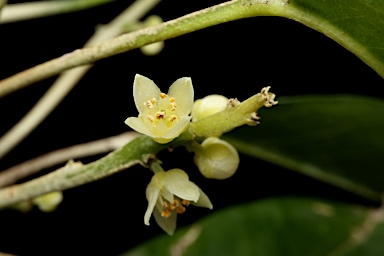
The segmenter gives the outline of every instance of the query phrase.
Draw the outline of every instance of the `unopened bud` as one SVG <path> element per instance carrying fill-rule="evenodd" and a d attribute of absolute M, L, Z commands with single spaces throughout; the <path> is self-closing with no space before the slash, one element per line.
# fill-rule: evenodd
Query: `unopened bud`
<path fill-rule="evenodd" d="M 239 156 L 237 151 L 232 145 L 227 142 L 222 140 L 215 137 L 209 137 L 203 141 L 200 149 L 195 151 L 194 161 L 203 175 L 208 178 L 219 179 L 225 179 L 231 177 L 236 171 L 238 167 L 239 163 Z"/>
<path fill-rule="evenodd" d="M 61 191 L 57 191 L 59 192 L 53 192 L 42 195 L 37 197 L 33 199 L 33 203 L 38 206 L 39 209 L 44 212 L 50 212 L 54 211 L 57 207 L 62 201 L 63 200 L 63 196 Z"/>
<path fill-rule="evenodd" d="M 205 97 L 202 99 L 196 100 L 193 106 L 192 113 L 192 121 L 196 121 L 204 118 L 219 112 L 223 110 L 227 107 L 228 102 L 227 98 L 221 95 L 217 95 L 215 94 L 213 95 L 209 95 Z"/>

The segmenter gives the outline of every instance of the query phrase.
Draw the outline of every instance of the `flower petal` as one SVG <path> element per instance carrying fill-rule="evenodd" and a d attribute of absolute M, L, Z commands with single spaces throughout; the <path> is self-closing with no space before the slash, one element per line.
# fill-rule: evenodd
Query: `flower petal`
<path fill-rule="evenodd" d="M 169 202 L 172 203 L 174 202 L 174 195 L 166 189 L 163 188 L 161 191 L 161 196 Z"/>
<path fill-rule="evenodd" d="M 168 93 L 169 96 L 174 98 L 177 103 L 177 107 L 184 115 L 188 115 L 191 111 L 193 106 L 194 98 L 194 92 L 192 84 L 191 78 L 187 77 L 183 77 L 175 81 L 170 87 Z"/>
<path fill-rule="evenodd" d="M 156 209 L 153 213 L 154 216 L 156 221 L 161 228 L 169 235 L 173 235 L 174 231 L 175 231 L 176 227 L 177 214 L 175 213 L 171 214 L 168 218 L 162 217 L 159 211 L 157 210 Z"/>
<path fill-rule="evenodd" d="M 136 107 L 138 109 L 139 113 L 144 113 L 147 109 L 147 107 L 143 103 L 154 98 L 158 100 L 160 94 L 160 90 L 153 81 L 148 78 L 138 74 L 137 73 L 134 80 L 133 89 L 133 94 Z"/>
<path fill-rule="evenodd" d="M 149 225 L 149 220 L 156 204 L 159 194 L 160 190 L 159 188 L 155 186 L 150 182 L 146 190 L 146 197 L 148 201 L 148 206 L 144 216 L 144 223 L 147 225 Z"/>
<path fill-rule="evenodd" d="M 166 189 L 173 194 L 182 199 L 187 199 L 185 200 L 197 202 L 199 198 L 200 195 L 198 186 L 194 184 L 195 183 L 189 181 L 188 176 L 183 170 L 179 169 L 172 169 L 166 172 L 167 174 L 164 182 L 163 189 L 165 188 Z"/>
<path fill-rule="evenodd" d="M 125 124 L 126 124 L 134 130 L 138 132 L 149 136 L 152 137 L 154 136 L 152 132 L 149 129 L 144 123 L 141 118 L 134 117 L 130 117 L 125 120 Z"/>
<path fill-rule="evenodd" d="M 169 131 L 166 135 L 163 136 L 163 138 L 168 139 L 173 139 L 177 137 L 187 129 L 190 122 L 191 117 L 189 116 L 183 116 L 179 122 L 173 127 Z"/>
<path fill-rule="evenodd" d="M 203 207 L 211 209 L 213 208 L 213 206 L 210 200 L 206 194 L 199 188 L 200 197 L 196 203 L 195 202 L 191 202 L 192 205 L 199 207 Z"/>

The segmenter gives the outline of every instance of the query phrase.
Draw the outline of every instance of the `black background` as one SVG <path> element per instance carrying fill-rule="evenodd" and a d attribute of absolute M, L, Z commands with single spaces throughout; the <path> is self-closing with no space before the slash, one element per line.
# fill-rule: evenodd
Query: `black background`
<path fill-rule="evenodd" d="M 130 129 L 123 122 L 128 117 L 137 115 L 132 96 L 133 76 L 138 73 L 151 78 L 164 92 L 178 78 L 185 76 L 192 77 L 196 99 L 215 93 L 243 100 L 256 93 L 264 86 L 272 86 L 271 91 L 278 95 L 351 93 L 379 97 L 379 89 L 382 84 L 382 78 L 355 56 L 327 37 L 294 21 L 276 17 L 257 17 L 226 23 L 165 41 L 165 48 L 159 55 L 151 57 L 144 56 L 138 49 L 99 61 L 44 122 L 0 162 L 0 170 L 55 149 L 119 134 Z M 24 255 L 116 255 L 150 238 L 163 233 L 153 219 L 149 228 L 143 224 L 143 216 L 146 209 L 145 189 L 152 173 L 140 166 L 135 167 L 99 181 L 64 191 L 64 201 L 55 212 L 47 214 L 35 209 L 26 214 L 10 210 L 0 211 L 0 251 Z M 79 12 L 4 25 L 0 25 L 0 80 L 30 67 L 80 48 L 93 33 L 96 25 L 107 23 L 127 7 L 133 1 L 120 0 L 106 5 Z M 193 155 L 180 148 L 171 153 L 163 152 L 158 157 L 164 161 L 165 169 L 180 167 L 190 175 L 190 179 L 202 188 L 211 199 L 215 211 L 228 206 L 252 200 L 284 195 L 321 197 L 327 199 L 371 205 L 375 204 L 331 186 L 282 168 L 241 155 L 240 169 L 231 179 L 220 181 L 203 179 L 192 162 Z M 51 78 L 0 99 L 0 135 L 10 128 L 29 110 L 51 85 L 55 78 Z M 200 0 L 188 1 L 173 0 L 162 2 L 147 15 L 157 14 L 167 21 L 221 2 Z M 187 225 L 210 213 L 207 209 L 189 207 L 188 211 L 178 219 L 178 226 Z M 80 160 L 85 163 L 98 159 L 101 155 Z"/>

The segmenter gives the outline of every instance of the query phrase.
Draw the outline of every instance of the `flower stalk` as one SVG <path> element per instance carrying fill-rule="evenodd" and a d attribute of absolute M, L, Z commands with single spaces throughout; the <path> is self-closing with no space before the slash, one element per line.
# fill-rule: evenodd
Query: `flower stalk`
<path fill-rule="evenodd" d="M 257 94 L 240 103 L 237 99 L 230 99 L 226 108 L 222 111 L 191 123 L 191 129 L 193 134 L 200 137 L 206 137 L 213 136 L 216 134 L 221 134 L 229 131 L 235 128 L 246 124 L 252 126 L 257 125 L 259 118 L 257 115 L 257 110 L 264 106 L 269 107 L 277 104 L 277 101 L 274 101 L 275 95 L 272 93 L 268 92 L 270 87 L 265 87 Z"/>

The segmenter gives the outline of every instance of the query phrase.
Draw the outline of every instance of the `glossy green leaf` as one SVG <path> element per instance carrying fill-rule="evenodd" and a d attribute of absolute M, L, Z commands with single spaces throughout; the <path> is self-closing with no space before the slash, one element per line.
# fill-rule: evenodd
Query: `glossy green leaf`
<path fill-rule="evenodd" d="M 294 11 L 283 15 L 284 16 L 298 21 L 325 34 L 355 54 L 384 78 L 384 1 L 380 0 L 327 0 L 323 1 L 303 0 L 290 0 L 289 5 L 293 7 Z"/>
<path fill-rule="evenodd" d="M 290 256 L 305 255 L 317 256 L 331 255 L 335 256 L 344 255 L 358 255 L 373 256 L 384 255 L 384 247 L 379 237 L 384 231 L 380 210 L 375 212 L 361 207 L 340 203 L 298 198 L 275 198 L 233 207 L 213 213 L 195 224 L 189 228 L 178 230 L 174 236 L 165 235 L 143 244 L 134 250 L 123 255 L 129 256 L 134 255 L 220 255 Z"/>
<path fill-rule="evenodd" d="M 288 168 L 316 178 L 369 198 L 375 198 L 377 194 L 384 191 L 383 153 L 384 149 L 384 102 L 378 99 L 344 95 L 334 96 L 329 95 L 325 96 L 307 96 L 284 98 L 280 96 L 278 106 L 260 111 L 261 118 L 261 124 L 255 127 L 243 127 L 228 134 L 224 138 L 235 146 L 241 152 Z"/>

